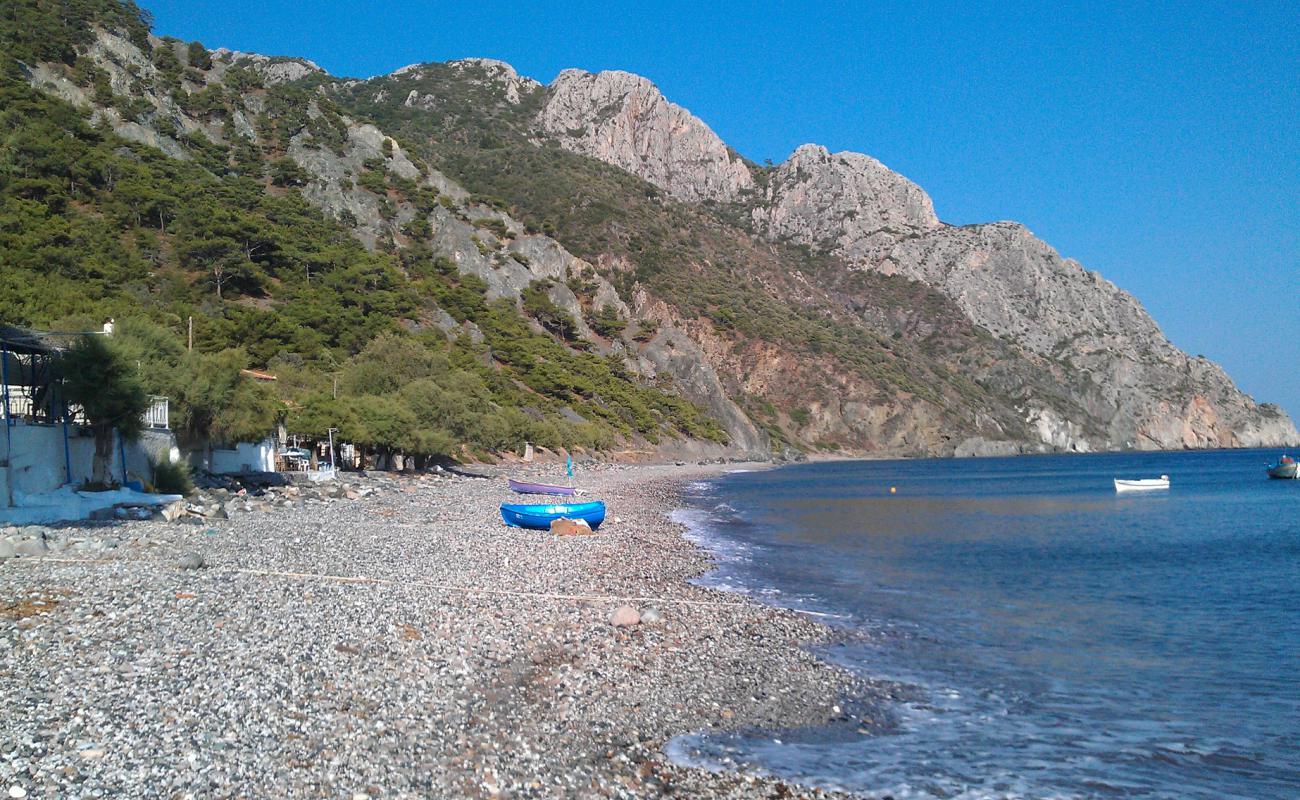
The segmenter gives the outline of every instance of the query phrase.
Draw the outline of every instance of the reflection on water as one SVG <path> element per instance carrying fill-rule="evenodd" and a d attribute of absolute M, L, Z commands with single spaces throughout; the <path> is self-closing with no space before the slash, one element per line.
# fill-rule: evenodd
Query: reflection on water
<path fill-rule="evenodd" d="M 825 657 L 910 687 L 889 710 L 894 725 L 866 736 L 856 728 L 782 734 L 779 746 L 767 735 L 685 737 L 673 743 L 674 756 L 710 766 L 741 761 L 817 783 L 902 797 L 1008 797 L 1295 798 L 1300 788 L 1300 482 L 1265 481 L 1262 466 L 1276 453 L 1232 452 L 816 464 L 724 478 L 696 487 L 696 497 L 681 517 L 722 562 L 709 581 L 783 604 L 844 615 L 843 641 L 822 651 Z M 1110 479 L 1165 474 L 1173 479 L 1168 492 L 1116 496 Z"/>

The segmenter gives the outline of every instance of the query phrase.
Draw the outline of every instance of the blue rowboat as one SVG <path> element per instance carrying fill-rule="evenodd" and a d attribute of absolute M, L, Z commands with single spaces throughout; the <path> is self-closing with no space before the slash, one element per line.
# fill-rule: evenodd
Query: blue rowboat
<path fill-rule="evenodd" d="M 606 511 L 605 504 L 601 501 L 584 503 L 568 504 L 501 504 L 500 511 L 505 524 L 509 526 L 548 530 L 552 521 L 562 518 L 586 521 L 594 531 L 604 520 Z"/>

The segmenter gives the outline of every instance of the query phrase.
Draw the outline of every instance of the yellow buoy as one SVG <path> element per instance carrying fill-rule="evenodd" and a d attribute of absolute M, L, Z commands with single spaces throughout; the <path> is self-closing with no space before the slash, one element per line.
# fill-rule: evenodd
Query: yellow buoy
<path fill-rule="evenodd" d="M 896 492 L 896 487 L 891 486 L 889 490 L 891 494 L 897 493 Z"/>

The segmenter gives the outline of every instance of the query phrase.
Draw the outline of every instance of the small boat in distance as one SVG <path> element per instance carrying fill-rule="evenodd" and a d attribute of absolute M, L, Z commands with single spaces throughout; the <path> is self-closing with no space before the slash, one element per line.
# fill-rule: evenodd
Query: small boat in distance
<path fill-rule="evenodd" d="M 515 492 L 529 494 L 541 494 L 571 496 L 575 495 L 577 491 L 575 487 L 520 481 L 508 477 L 509 488 Z"/>
<path fill-rule="evenodd" d="M 500 511 L 505 524 L 509 526 L 548 530 L 552 521 L 562 518 L 585 521 L 594 531 L 603 522 L 606 512 L 605 505 L 601 500 L 587 503 L 539 505 L 525 504 L 501 504 Z"/>
<path fill-rule="evenodd" d="M 1268 466 L 1267 473 L 1269 478 L 1274 479 L 1296 479 L 1300 478 L 1300 463 L 1288 455 L 1284 455 L 1275 463 Z"/>
<path fill-rule="evenodd" d="M 1168 489 L 1170 484 L 1168 475 L 1162 475 L 1158 478 L 1154 479 L 1114 479 L 1115 492 L 1123 492 Z"/>

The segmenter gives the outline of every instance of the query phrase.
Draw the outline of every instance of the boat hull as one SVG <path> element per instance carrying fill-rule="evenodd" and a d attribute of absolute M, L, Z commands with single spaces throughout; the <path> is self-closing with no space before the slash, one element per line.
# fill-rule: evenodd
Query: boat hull
<path fill-rule="evenodd" d="M 577 491 L 575 487 L 537 483 L 508 479 L 509 488 L 518 493 L 533 494 L 541 494 L 565 496 L 574 496 Z"/>
<path fill-rule="evenodd" d="M 606 514 L 605 504 L 601 501 L 586 503 L 564 504 L 501 504 L 500 510 L 504 523 L 509 526 L 545 530 L 549 530 L 552 521 L 562 518 L 585 521 L 594 531 L 603 521 Z"/>
<path fill-rule="evenodd" d="M 1289 463 L 1281 463 L 1270 465 L 1267 471 L 1268 477 L 1272 479 L 1295 479 L 1300 478 L 1300 462 L 1293 461 Z"/>
<path fill-rule="evenodd" d="M 1169 488 L 1170 484 L 1167 478 L 1159 479 L 1138 479 L 1134 480 L 1114 479 L 1115 492 L 1137 492 L 1142 491 L 1165 490 Z"/>

